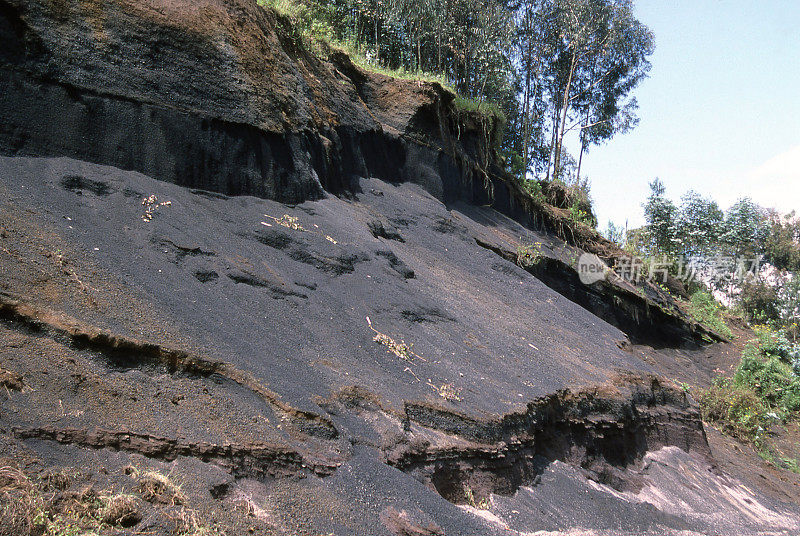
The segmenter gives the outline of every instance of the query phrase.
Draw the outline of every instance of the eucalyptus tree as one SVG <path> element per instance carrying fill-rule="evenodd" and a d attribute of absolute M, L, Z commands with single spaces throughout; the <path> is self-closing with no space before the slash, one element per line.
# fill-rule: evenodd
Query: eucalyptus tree
<path fill-rule="evenodd" d="M 581 79 L 584 84 L 576 99 L 577 114 L 582 117 L 579 128 L 580 151 L 577 173 L 579 179 L 583 156 L 590 146 L 605 142 L 616 134 L 628 132 L 638 124 L 636 113 L 638 105 L 635 97 L 630 97 L 630 93 L 647 75 L 651 66 L 648 57 L 654 52 L 654 38 L 652 32 L 633 16 L 631 0 L 625 0 L 612 5 L 607 41 L 587 59 L 587 65 L 584 69 L 585 75 Z"/>
<path fill-rule="evenodd" d="M 716 201 L 701 196 L 696 192 L 690 191 L 682 196 L 680 208 L 677 215 L 676 230 L 676 235 L 681 249 L 680 253 L 684 255 L 707 255 L 719 252 L 719 247 L 724 225 L 724 215 Z"/>
<path fill-rule="evenodd" d="M 558 51 L 552 68 L 553 100 L 559 114 L 555 115 L 557 123 L 553 131 L 553 175 L 557 177 L 565 134 L 577 128 L 580 130 L 581 153 L 579 159 L 578 175 L 584 151 L 591 145 L 607 140 L 618 132 L 624 132 L 635 126 L 636 100 L 625 100 L 629 94 L 648 73 L 650 66 L 648 59 L 654 49 L 654 38 L 649 29 L 633 16 L 631 0 L 554 0 L 557 14 L 554 38 Z"/>
<path fill-rule="evenodd" d="M 733 204 L 725 213 L 724 231 L 721 237 L 722 243 L 728 248 L 730 253 L 739 256 L 753 256 L 761 252 L 763 243 L 769 234 L 769 225 L 766 211 L 751 199 L 746 197 Z"/>
<path fill-rule="evenodd" d="M 519 124 L 516 134 L 520 139 L 521 160 L 520 171 L 523 176 L 530 173 L 535 176 L 542 172 L 548 153 L 548 146 L 546 140 L 546 126 L 551 108 L 550 103 L 545 97 L 546 81 L 545 74 L 554 54 L 554 46 L 551 38 L 555 12 L 553 0 L 519 0 L 513 7 L 516 13 L 514 60 L 520 81 L 519 100 Z"/>
<path fill-rule="evenodd" d="M 649 185 L 651 192 L 644 206 L 644 214 L 646 222 L 645 231 L 645 245 L 646 253 L 652 255 L 663 254 L 672 255 L 676 252 L 678 239 L 676 232 L 677 228 L 676 221 L 678 210 L 674 203 L 665 195 L 665 187 L 662 181 L 656 177 Z"/>

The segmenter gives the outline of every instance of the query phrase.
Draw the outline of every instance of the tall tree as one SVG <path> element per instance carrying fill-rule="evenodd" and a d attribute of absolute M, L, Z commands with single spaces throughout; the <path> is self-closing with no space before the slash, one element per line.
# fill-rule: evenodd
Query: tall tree
<path fill-rule="evenodd" d="M 649 184 L 651 192 L 644 206 L 644 212 L 646 223 L 646 253 L 651 254 L 661 253 L 671 255 L 676 250 L 676 221 L 677 209 L 673 202 L 665 196 L 665 185 L 660 179 L 656 178 Z"/>
<path fill-rule="evenodd" d="M 557 136 L 555 140 L 554 176 L 558 174 L 561 150 L 565 135 L 576 128 L 580 129 L 580 148 L 578 176 L 584 153 L 590 145 L 603 142 L 618 132 L 624 132 L 635 126 L 636 100 L 626 100 L 629 94 L 646 75 L 650 68 L 648 58 L 654 50 L 654 38 L 649 29 L 634 17 L 630 0 L 556 0 L 558 15 L 558 36 L 561 49 L 558 56 L 553 81 L 560 92 Z"/>
<path fill-rule="evenodd" d="M 748 197 L 739 200 L 730 207 L 725 215 L 724 232 L 721 238 L 724 244 L 726 244 L 732 254 L 738 256 L 754 256 L 760 252 L 760 245 L 765 239 L 769 230 L 766 211 Z"/>
<path fill-rule="evenodd" d="M 694 191 L 689 191 L 682 197 L 680 209 L 677 215 L 676 230 L 676 235 L 679 253 L 685 255 L 705 255 L 715 253 L 723 231 L 724 215 L 716 202 L 709 198 L 704 198 Z"/>

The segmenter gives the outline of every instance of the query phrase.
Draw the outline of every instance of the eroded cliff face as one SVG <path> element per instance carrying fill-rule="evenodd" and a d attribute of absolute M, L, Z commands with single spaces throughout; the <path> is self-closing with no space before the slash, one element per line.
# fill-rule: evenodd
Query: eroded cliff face
<path fill-rule="evenodd" d="M 410 180 L 424 183 L 441 197 L 464 178 L 471 180 L 471 167 L 488 168 L 491 128 L 454 116 L 451 94 L 437 85 L 395 80 L 361 71 L 342 53 L 333 53 L 327 62 L 308 52 L 287 21 L 247 0 L 73 2 L 5 0 L 0 4 L 0 39 L 9 45 L 1 50 L 0 145 L 4 154 L 63 155 L 137 171 L 178 184 L 229 194 L 246 194 L 293 203 L 355 188 L 354 177 L 371 176 L 393 181 Z"/>
<path fill-rule="evenodd" d="M 162 534 L 186 532 L 173 521 L 196 516 L 233 534 L 474 535 L 589 530 L 591 534 L 791 533 L 796 530 L 795 507 L 763 495 L 716 471 L 696 403 L 671 379 L 678 357 L 709 376 L 718 363 L 698 343 L 716 337 L 684 316 L 663 290 L 610 278 L 586 286 L 577 279 L 576 258 L 589 250 L 611 263 L 622 253 L 589 229 L 572 223 L 563 209 L 541 204 L 504 173 L 492 149 L 499 126 L 478 114 L 459 113 L 443 88 L 366 73 L 337 51 L 322 60 L 306 52 L 287 21 L 247 0 L 164 1 L 0 0 L 0 153 L 0 243 L 0 458 L 47 483 L 55 514 L 107 488 L 140 498 L 140 519 L 124 530 Z M 160 502 L 141 492 L 149 470 L 183 483 L 183 503 Z M 536 244 L 536 262 L 524 262 L 518 251 Z M 680 480 L 681 470 L 705 488 Z"/>
<path fill-rule="evenodd" d="M 420 184 L 442 202 L 488 205 L 526 225 L 552 233 L 580 249 L 597 253 L 611 266 L 624 253 L 591 230 L 574 224 L 565 210 L 534 201 L 503 169 L 495 151 L 502 128 L 497 119 L 455 109 L 452 94 L 435 84 L 393 79 L 357 68 L 342 52 L 332 51 L 324 61 L 309 52 L 288 21 L 248 0 L 74 2 L 2 0 L 0 4 L 0 40 L 7 44 L 0 53 L 0 153 L 10 155 L 65 156 L 140 172 L 158 179 L 228 195 L 250 195 L 290 203 L 359 191 L 359 177 Z M 670 345 L 719 338 L 689 321 L 668 295 L 650 284 L 637 289 L 603 281 L 591 288 L 577 282 L 575 259 L 555 258 L 539 267 L 539 276 L 555 289 L 640 340 Z M 499 252 L 507 259 L 514 251 Z"/>

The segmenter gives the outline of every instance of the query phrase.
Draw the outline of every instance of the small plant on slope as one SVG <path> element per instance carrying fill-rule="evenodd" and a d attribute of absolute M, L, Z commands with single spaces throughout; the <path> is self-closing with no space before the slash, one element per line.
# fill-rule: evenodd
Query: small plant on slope
<path fill-rule="evenodd" d="M 520 267 L 525 268 L 536 266 L 544 257 L 541 250 L 541 242 L 537 242 L 527 246 L 521 246 L 517 248 L 516 261 Z"/>
<path fill-rule="evenodd" d="M 489 510 L 491 506 L 490 498 L 483 498 L 479 500 L 476 500 L 475 495 L 473 491 L 470 487 L 465 484 L 464 489 L 465 498 L 468 505 L 474 508 L 482 510 Z"/>
<path fill-rule="evenodd" d="M 400 358 L 410 362 L 415 358 L 425 361 L 425 359 L 413 352 L 412 348 L 403 341 L 398 342 L 387 335 L 375 329 L 372 325 L 370 318 L 366 317 L 367 322 L 369 327 L 375 334 L 372 340 L 388 348 L 387 352 L 395 355 Z"/>
<path fill-rule="evenodd" d="M 722 318 L 722 308 L 709 293 L 700 291 L 693 293 L 688 309 L 690 314 L 697 322 L 729 339 L 733 337 L 733 333 Z"/>
<path fill-rule="evenodd" d="M 427 384 L 435 390 L 440 397 L 446 400 L 453 402 L 457 402 L 462 400 L 460 395 L 461 391 L 461 388 L 456 388 L 454 384 L 450 383 L 440 384 L 442 385 L 437 386 L 428 380 Z"/>

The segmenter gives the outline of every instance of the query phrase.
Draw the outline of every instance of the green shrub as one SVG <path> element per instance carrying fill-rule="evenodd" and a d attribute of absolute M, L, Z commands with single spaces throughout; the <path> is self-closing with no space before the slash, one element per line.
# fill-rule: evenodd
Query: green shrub
<path fill-rule="evenodd" d="M 778 295 L 776 289 L 765 282 L 760 280 L 748 281 L 743 284 L 741 293 L 738 300 L 738 304 L 749 320 L 763 324 L 775 322 L 779 320 L 778 301 Z"/>
<path fill-rule="evenodd" d="M 698 291 L 691 296 L 689 307 L 689 313 L 697 322 L 729 339 L 733 337 L 733 333 L 725 322 L 722 316 L 722 307 L 718 304 L 710 293 Z"/>
<path fill-rule="evenodd" d="M 574 202 L 569 208 L 571 218 L 575 221 L 593 227 L 596 225 L 596 221 L 594 217 L 589 213 L 586 210 L 582 209 L 580 203 Z"/>
<path fill-rule="evenodd" d="M 492 102 L 473 99 L 458 96 L 453 100 L 453 105 L 457 111 L 468 112 L 476 112 L 491 117 L 496 117 L 501 123 L 505 124 L 507 120 L 505 115 L 501 108 L 496 104 Z M 448 87 L 447 83 L 442 85 Z"/>
<path fill-rule="evenodd" d="M 757 350 L 767 355 L 771 355 L 779 358 L 789 365 L 800 357 L 800 345 L 792 342 L 787 338 L 784 330 L 775 330 L 768 328 L 756 328 L 757 338 Z"/>
<path fill-rule="evenodd" d="M 700 403 L 703 420 L 719 425 L 724 432 L 740 439 L 749 441 L 758 442 L 761 437 L 761 432 L 766 428 L 768 409 L 757 393 L 750 389 L 738 386 L 729 380 L 716 381 L 712 387 L 702 393 Z"/>
<path fill-rule="evenodd" d="M 525 191 L 533 197 L 536 201 L 540 203 L 544 203 L 545 199 L 543 191 L 541 182 L 537 180 L 532 180 L 522 179 L 522 185 Z"/>
<path fill-rule="evenodd" d="M 783 361 L 777 356 L 764 353 L 763 349 L 749 344 L 745 351 L 741 362 L 734 376 L 734 384 L 751 389 L 759 396 L 769 408 L 778 412 L 783 419 L 792 418 L 800 409 L 800 378 L 793 371 L 791 366 Z"/>
<path fill-rule="evenodd" d="M 517 248 L 517 264 L 523 268 L 530 268 L 539 264 L 539 262 L 543 260 L 544 256 L 541 247 L 542 245 L 539 241 L 533 244 L 525 246 L 521 246 Z"/>
<path fill-rule="evenodd" d="M 793 354 L 796 350 L 796 345 L 790 343 L 783 332 L 763 328 L 757 330 L 757 338 L 749 342 L 744 349 L 741 361 L 732 379 L 718 378 L 712 387 L 702 393 L 700 403 L 703 419 L 720 427 L 725 433 L 754 444 L 759 454 L 765 461 L 790 470 L 797 470 L 797 461 L 784 459 L 780 463 L 769 443 L 768 431 L 771 423 L 797 419 L 800 409 L 800 378 L 793 368 Z"/>
<path fill-rule="evenodd" d="M 784 326 L 796 334 L 797 332 L 797 325 L 800 320 L 800 273 L 795 273 L 791 280 L 782 287 L 778 293 L 778 305 L 779 315 Z"/>

